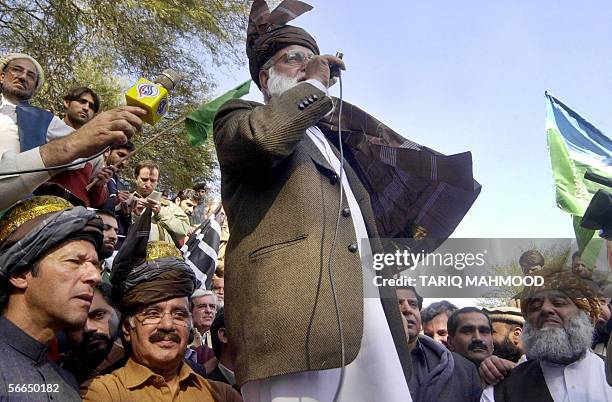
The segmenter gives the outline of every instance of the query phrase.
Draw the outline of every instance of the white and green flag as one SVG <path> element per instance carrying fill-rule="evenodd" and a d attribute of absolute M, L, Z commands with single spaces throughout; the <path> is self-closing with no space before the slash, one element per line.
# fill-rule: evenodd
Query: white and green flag
<path fill-rule="evenodd" d="M 612 139 L 553 96 L 546 92 L 546 125 L 547 139 L 556 191 L 556 201 L 559 208 L 573 216 L 575 233 L 586 264 L 593 268 L 602 262 L 602 252 L 610 247 L 598 236 L 593 237 L 595 232 L 580 227 L 579 223 L 594 194 L 600 189 L 610 191 L 610 189 L 591 181 L 584 179 L 585 172 L 591 172 L 606 177 L 612 177 Z M 595 267 L 599 269 L 611 270 L 608 260 L 608 267 Z"/>

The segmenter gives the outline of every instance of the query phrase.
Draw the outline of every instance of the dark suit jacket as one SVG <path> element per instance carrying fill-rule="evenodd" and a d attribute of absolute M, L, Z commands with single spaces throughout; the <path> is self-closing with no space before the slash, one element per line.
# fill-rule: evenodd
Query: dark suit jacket
<path fill-rule="evenodd" d="M 309 83 L 303 83 L 274 98 L 266 105 L 240 100 L 228 101 L 217 113 L 214 124 L 214 136 L 222 177 L 222 198 L 231 234 L 226 251 L 225 272 L 226 323 L 237 363 L 236 376 L 239 383 L 288 373 L 336 368 L 341 366 L 340 340 L 328 269 L 338 210 L 348 207 L 345 196 L 342 207 L 338 205 L 340 187 L 335 173 L 305 133 L 306 129 L 316 124 L 332 107 L 332 100 Z M 342 216 L 333 253 L 333 276 L 338 298 L 345 345 L 345 364 L 352 362 L 359 352 L 363 328 L 363 299 L 362 266 L 357 250 L 352 245 L 357 243 L 351 216 Z M 410 360 L 397 301 L 393 293 L 386 289 L 386 297 L 382 301 L 406 377 L 410 376 Z M 360 208 L 370 237 L 378 236 L 368 194 L 351 168 L 345 164 L 347 178 Z"/>
<path fill-rule="evenodd" d="M 410 392 L 414 402 L 479 402 L 482 391 L 479 376 L 474 364 L 462 356 L 447 349 L 441 344 L 426 336 L 419 335 L 417 344 L 412 351 L 413 374 L 409 383 Z"/>
<path fill-rule="evenodd" d="M 495 385 L 494 390 L 494 397 L 496 402 L 554 402 L 546 384 L 545 379 L 540 366 L 539 360 L 529 360 L 513 368 L 505 377 L 502 381 Z"/>

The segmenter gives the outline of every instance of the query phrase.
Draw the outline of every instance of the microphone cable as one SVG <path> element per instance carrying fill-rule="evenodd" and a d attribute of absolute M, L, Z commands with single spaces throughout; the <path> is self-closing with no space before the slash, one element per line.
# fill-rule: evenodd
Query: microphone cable
<path fill-rule="evenodd" d="M 333 260 L 341 216 L 342 204 L 344 196 L 343 184 L 344 174 L 344 157 L 342 140 L 341 136 L 342 132 L 342 118 L 343 96 L 343 91 L 341 74 L 338 71 L 339 91 L 339 96 L 338 139 L 340 155 L 340 170 L 339 179 L 340 185 L 339 204 L 336 223 L 330 253 L 328 265 L 328 272 L 330 281 L 330 285 L 334 301 L 336 316 L 337 320 L 341 351 L 341 357 L 340 376 L 333 401 L 337 402 L 343 386 L 345 373 L 345 351 L 344 336 L 340 313 L 340 309 L 338 297 L 333 276 Z"/>
<path fill-rule="evenodd" d="M 101 151 L 94 155 L 85 159 L 80 159 L 71 163 L 67 164 L 50 167 L 41 168 L 25 170 L 18 171 L 4 172 L 0 172 L 0 176 L 8 176 L 24 174 L 33 173 L 44 172 L 48 171 L 59 170 L 68 168 L 82 164 L 92 160 L 98 157 L 108 150 L 111 146 L 109 145 Z"/>

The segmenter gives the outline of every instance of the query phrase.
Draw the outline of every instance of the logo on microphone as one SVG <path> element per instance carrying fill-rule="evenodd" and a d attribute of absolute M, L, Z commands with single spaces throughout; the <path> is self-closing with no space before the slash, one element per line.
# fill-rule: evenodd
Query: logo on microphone
<path fill-rule="evenodd" d="M 159 90 L 156 85 L 149 83 L 142 83 L 138 85 L 136 89 L 138 94 L 139 99 L 140 98 L 149 97 L 157 97 L 159 94 Z"/>
<path fill-rule="evenodd" d="M 156 111 L 157 115 L 164 115 L 167 111 L 168 106 L 168 102 L 166 98 L 165 98 L 161 100 Z"/>

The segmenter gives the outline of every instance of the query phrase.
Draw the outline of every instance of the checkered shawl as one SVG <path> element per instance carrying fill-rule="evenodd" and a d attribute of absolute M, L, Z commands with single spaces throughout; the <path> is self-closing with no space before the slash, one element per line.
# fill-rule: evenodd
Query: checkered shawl
<path fill-rule="evenodd" d="M 447 156 L 406 139 L 361 109 L 344 101 L 342 111 L 342 136 L 345 158 L 356 173 L 369 193 L 378 231 L 381 238 L 413 238 L 419 242 L 418 247 L 424 247 L 425 251 L 431 251 L 441 244 L 454 230 L 465 215 L 481 191 L 481 185 L 473 179 L 471 153 L 467 152 Z M 339 107 L 335 107 L 334 113 L 317 124 L 328 139 L 338 146 Z M 336 106 L 340 100 L 334 99 Z"/>

